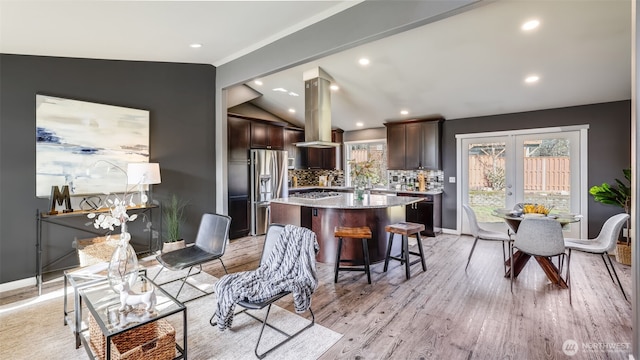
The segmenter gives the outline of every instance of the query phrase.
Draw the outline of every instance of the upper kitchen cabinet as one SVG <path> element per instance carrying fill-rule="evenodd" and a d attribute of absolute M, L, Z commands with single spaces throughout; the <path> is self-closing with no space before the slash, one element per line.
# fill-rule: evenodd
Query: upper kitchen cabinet
<path fill-rule="evenodd" d="M 301 142 L 304 142 L 304 130 L 300 129 L 288 128 L 284 128 L 285 138 L 285 144 L 284 148 L 288 153 L 288 157 L 294 159 L 294 169 L 300 169 L 307 167 L 306 161 L 307 153 L 307 149 L 303 147 L 298 147 L 294 144 Z"/>
<path fill-rule="evenodd" d="M 340 129 L 332 130 L 331 141 L 340 144 L 339 146 L 330 148 L 313 148 L 311 147 L 307 148 L 307 167 L 310 169 L 322 169 L 331 170 L 336 169 L 341 170 L 343 167 L 343 135 L 344 131 Z"/>
<path fill-rule="evenodd" d="M 387 131 L 387 139 L 388 169 L 393 170 L 429 169 L 434 170 L 441 169 L 441 156 L 440 152 L 441 144 L 442 118 L 432 119 L 413 120 L 400 122 L 386 123 Z"/>
<path fill-rule="evenodd" d="M 284 130 L 283 126 L 275 125 L 268 122 L 256 121 L 251 121 L 251 148 L 257 149 L 261 149 L 284 150 Z"/>
<path fill-rule="evenodd" d="M 250 148 L 251 136 L 251 121 L 243 118 L 229 116 L 227 124 L 229 137 L 228 140 L 228 161 L 242 161 L 246 162 L 248 158 L 248 149 Z"/>

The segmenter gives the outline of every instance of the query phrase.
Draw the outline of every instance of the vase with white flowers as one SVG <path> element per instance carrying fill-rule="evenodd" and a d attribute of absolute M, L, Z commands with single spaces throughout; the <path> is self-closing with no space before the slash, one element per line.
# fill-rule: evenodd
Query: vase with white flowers
<path fill-rule="evenodd" d="M 122 283 L 127 282 L 132 289 L 138 277 L 138 262 L 137 255 L 129 242 L 131 238 L 131 234 L 127 230 L 127 223 L 136 220 L 138 216 L 137 214 L 129 215 L 127 212 L 127 206 L 135 206 L 132 200 L 132 195 L 126 192 L 120 197 L 115 194 L 107 194 L 105 201 L 106 207 L 87 214 L 88 218 L 93 219 L 93 226 L 97 229 L 109 230 L 108 238 L 115 237 L 112 233 L 118 227 L 120 227 L 119 241 L 112 255 L 109 263 L 107 276 L 111 287 L 114 291 L 119 292 L 123 289 Z M 119 170 L 125 172 L 122 168 L 116 166 Z"/>

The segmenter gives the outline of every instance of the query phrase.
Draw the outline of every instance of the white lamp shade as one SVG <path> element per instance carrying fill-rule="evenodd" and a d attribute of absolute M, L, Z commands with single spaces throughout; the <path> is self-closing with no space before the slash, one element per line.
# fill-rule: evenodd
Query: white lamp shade
<path fill-rule="evenodd" d="M 129 163 L 127 167 L 128 184 L 157 184 L 161 183 L 161 178 L 160 171 L 158 163 Z"/>

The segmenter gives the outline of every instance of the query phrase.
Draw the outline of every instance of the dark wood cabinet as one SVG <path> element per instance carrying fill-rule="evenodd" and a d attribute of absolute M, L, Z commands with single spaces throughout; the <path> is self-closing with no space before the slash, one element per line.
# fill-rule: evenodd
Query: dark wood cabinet
<path fill-rule="evenodd" d="M 304 130 L 300 129 L 286 128 L 284 129 L 285 137 L 285 143 L 284 148 L 288 153 L 288 158 L 294 158 L 294 165 L 295 169 L 302 169 L 307 167 L 306 159 L 307 155 L 307 149 L 303 147 L 297 147 L 295 144 L 299 142 L 304 142 Z"/>
<path fill-rule="evenodd" d="M 228 125 L 228 161 L 246 161 L 248 158 L 248 151 L 250 147 L 251 137 L 251 121 L 245 119 L 233 117 L 228 117 L 227 127 Z"/>
<path fill-rule="evenodd" d="M 324 163 L 325 149 L 319 148 L 313 148 L 309 147 L 307 150 L 307 167 L 310 169 L 324 169 L 325 167 Z"/>
<path fill-rule="evenodd" d="M 232 218 L 229 231 L 229 238 L 234 239 L 247 236 L 249 233 L 249 226 L 250 228 L 249 219 L 250 218 L 249 211 L 249 200 L 248 196 L 230 196 L 228 198 L 228 215 Z"/>
<path fill-rule="evenodd" d="M 415 196 L 424 197 L 423 201 L 406 206 L 405 215 L 407 222 L 411 222 L 423 224 L 425 225 L 425 230 L 420 234 L 427 236 L 433 237 L 442 232 L 441 223 L 441 194 L 429 195 L 420 195 L 408 193 L 399 193 L 398 196 Z"/>
<path fill-rule="evenodd" d="M 281 126 L 269 124 L 270 123 L 259 121 L 251 121 L 251 137 L 250 141 L 251 145 L 250 147 L 254 149 L 263 149 L 284 150 L 284 128 Z"/>
<path fill-rule="evenodd" d="M 246 119 L 229 116 L 227 121 L 228 127 L 228 192 L 228 213 L 232 220 L 230 226 L 230 238 L 232 239 L 247 236 L 249 232 L 249 212 L 248 199 L 249 163 L 248 161 L 251 142 L 251 128 L 252 122 Z"/>
<path fill-rule="evenodd" d="M 332 142 L 340 143 L 340 145 L 334 148 L 307 148 L 307 167 L 311 169 L 326 169 L 330 170 L 335 169 L 343 169 L 343 135 L 344 131 L 340 129 L 337 129 L 332 131 Z"/>
<path fill-rule="evenodd" d="M 387 163 L 388 169 L 393 170 L 400 170 L 404 169 L 405 163 L 405 134 L 406 126 L 393 126 L 387 125 L 387 152 L 388 156 Z"/>
<path fill-rule="evenodd" d="M 227 119 L 228 167 L 227 178 L 228 188 L 228 213 L 232 220 L 230 226 L 230 239 L 248 236 L 250 228 L 249 199 L 249 152 L 251 148 L 283 150 L 285 145 L 284 123 L 276 123 L 235 114 L 229 114 Z"/>
<path fill-rule="evenodd" d="M 443 119 L 431 119 L 427 120 L 415 120 L 404 122 L 390 123 L 384 124 L 387 128 L 387 137 L 388 169 L 395 170 L 429 169 L 436 170 L 441 168 L 440 142 L 441 136 L 441 126 Z"/>
<path fill-rule="evenodd" d="M 442 120 L 437 121 L 430 121 L 422 123 L 421 128 L 422 147 L 421 152 L 421 161 L 420 166 L 424 169 L 437 170 L 442 169 L 441 154 L 442 123 Z"/>

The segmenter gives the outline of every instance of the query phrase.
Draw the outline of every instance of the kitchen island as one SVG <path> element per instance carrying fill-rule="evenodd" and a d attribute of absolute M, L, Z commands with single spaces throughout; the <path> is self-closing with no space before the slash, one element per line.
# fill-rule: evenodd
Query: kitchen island
<path fill-rule="evenodd" d="M 309 228 L 317 235 L 320 250 L 317 256 L 317 261 L 325 263 L 334 263 L 337 253 L 337 240 L 333 235 L 335 226 L 345 226 L 350 227 L 367 226 L 371 228 L 373 238 L 369 240 L 369 253 L 371 263 L 383 261 L 386 254 L 387 235 L 384 226 L 395 223 L 405 221 L 405 206 L 422 201 L 422 198 L 399 196 L 375 195 L 366 195 L 362 201 L 355 200 L 353 193 L 332 193 L 324 197 L 293 197 L 273 199 L 270 204 L 271 218 L 271 223 L 291 224 Z M 348 241 L 343 244 L 342 257 L 356 259 L 357 263 L 362 263 L 362 250 L 360 241 Z M 394 241 L 393 254 L 400 253 L 400 241 Z"/>

